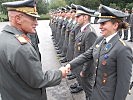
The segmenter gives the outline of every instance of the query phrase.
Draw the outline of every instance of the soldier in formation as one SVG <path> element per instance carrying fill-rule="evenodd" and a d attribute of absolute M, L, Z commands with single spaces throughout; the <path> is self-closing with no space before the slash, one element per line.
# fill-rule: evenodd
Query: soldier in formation
<path fill-rule="evenodd" d="M 83 53 L 92 46 L 95 41 L 97 37 L 97 36 L 94 29 L 91 25 L 90 22 L 91 16 L 94 16 L 94 10 L 89 9 L 85 7 L 79 5 L 71 4 L 71 7 L 67 6 L 66 7 L 66 15 L 65 19 L 68 21 L 63 21 L 62 24 L 57 20 L 55 21 L 59 24 L 55 26 L 63 26 L 61 27 L 60 27 L 61 33 L 60 38 L 58 41 L 55 36 L 54 39 L 59 42 L 55 44 L 55 49 L 56 47 L 57 54 L 59 54 L 59 57 L 65 57 L 59 61 L 62 63 L 65 63 L 73 59 L 82 53 Z M 72 79 L 75 78 L 75 74 L 76 76 L 77 82 L 70 86 L 70 92 L 73 93 L 77 93 L 83 90 L 85 91 L 86 97 L 87 98 L 89 98 L 91 94 L 94 80 L 94 68 L 93 60 L 81 65 L 83 67 L 80 67 L 75 71 L 68 75 L 68 79 Z M 51 28 L 52 30 L 57 29 L 55 30 L 59 30 L 59 27 Z M 55 33 L 53 34 L 59 34 L 58 31 L 54 31 Z M 61 42 L 62 44 L 62 45 L 60 44 Z M 59 10 L 58 8 L 57 10 Z M 58 19 L 57 17 L 56 19 Z M 88 67 L 89 66 L 91 67 Z"/>
<path fill-rule="evenodd" d="M 130 16 L 130 20 L 129 23 L 130 27 L 130 31 L 131 37 L 130 38 L 130 42 L 133 42 L 133 8 L 132 8 Z"/>

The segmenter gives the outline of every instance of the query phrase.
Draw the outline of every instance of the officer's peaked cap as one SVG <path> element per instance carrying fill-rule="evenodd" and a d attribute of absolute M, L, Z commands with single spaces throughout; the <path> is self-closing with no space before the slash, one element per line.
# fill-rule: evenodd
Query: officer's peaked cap
<path fill-rule="evenodd" d="M 100 4 L 99 9 L 100 14 L 99 17 L 98 23 L 102 23 L 103 22 L 108 21 L 115 18 L 123 18 L 128 16 L 128 15 L 121 11 L 108 7 L 104 5 Z"/>
<path fill-rule="evenodd" d="M 6 6 L 8 11 L 15 11 L 22 12 L 33 17 L 40 17 L 37 12 L 36 7 L 36 0 L 23 0 L 25 1 L 21 1 L 7 2 L 1 4 L 5 6 Z"/>
<path fill-rule="evenodd" d="M 67 12 L 71 10 L 71 7 L 67 5 L 65 7 Z"/>
<path fill-rule="evenodd" d="M 85 15 L 94 16 L 94 13 L 95 11 L 87 8 L 80 5 L 77 5 L 76 15 L 75 16 Z"/>
<path fill-rule="evenodd" d="M 71 8 L 72 10 L 76 10 L 77 6 L 78 5 L 72 4 L 71 3 Z"/>
<path fill-rule="evenodd" d="M 65 7 L 61 7 L 61 11 L 64 12 L 66 11 L 66 8 Z"/>

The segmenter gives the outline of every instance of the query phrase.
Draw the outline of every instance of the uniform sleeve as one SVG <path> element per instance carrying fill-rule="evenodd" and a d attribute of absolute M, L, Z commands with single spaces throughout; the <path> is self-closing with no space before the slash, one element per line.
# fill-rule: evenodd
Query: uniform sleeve
<path fill-rule="evenodd" d="M 14 67 L 16 72 L 22 80 L 30 86 L 34 88 L 39 88 L 48 87 L 52 86 L 57 85 L 61 82 L 62 74 L 60 70 L 49 70 L 45 72 L 42 71 L 42 65 L 36 52 L 32 47 L 27 44 L 25 45 L 23 45 L 19 47 L 16 51 L 14 55 L 15 55 L 12 60 L 13 64 Z"/>
<path fill-rule="evenodd" d="M 129 89 L 130 80 L 132 72 L 132 51 L 129 47 L 123 46 L 123 47 L 119 49 L 119 53 L 116 55 L 120 55 L 118 56 L 117 57 L 117 79 L 116 90 L 114 98 L 114 100 L 125 100 L 128 93 Z"/>
<path fill-rule="evenodd" d="M 93 58 L 93 53 L 92 55 L 93 51 L 93 47 L 90 47 L 86 52 L 80 55 L 71 61 L 69 62 L 71 66 L 71 68 L 72 70 L 78 67 L 88 61 L 92 60 Z"/>

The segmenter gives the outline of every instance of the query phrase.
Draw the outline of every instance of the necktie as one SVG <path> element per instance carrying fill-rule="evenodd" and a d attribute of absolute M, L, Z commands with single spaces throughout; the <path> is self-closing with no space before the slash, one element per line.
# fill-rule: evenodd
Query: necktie
<path fill-rule="evenodd" d="M 102 42 L 103 47 L 106 43 L 106 39 L 104 38 Z"/>
<path fill-rule="evenodd" d="M 100 52 L 99 53 L 103 50 L 106 43 L 106 39 L 104 38 L 102 41 L 101 45 L 100 46 Z"/>

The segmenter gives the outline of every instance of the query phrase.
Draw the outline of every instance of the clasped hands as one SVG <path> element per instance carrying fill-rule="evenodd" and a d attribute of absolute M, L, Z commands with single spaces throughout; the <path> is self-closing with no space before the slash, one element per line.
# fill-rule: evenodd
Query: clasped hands
<path fill-rule="evenodd" d="M 61 70 L 62 74 L 62 76 L 64 79 L 71 70 L 71 66 L 72 65 L 68 64 L 67 65 L 60 68 L 58 69 Z"/>

